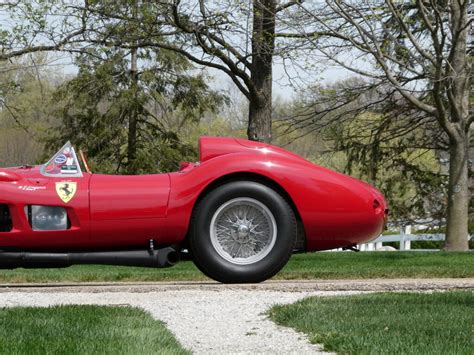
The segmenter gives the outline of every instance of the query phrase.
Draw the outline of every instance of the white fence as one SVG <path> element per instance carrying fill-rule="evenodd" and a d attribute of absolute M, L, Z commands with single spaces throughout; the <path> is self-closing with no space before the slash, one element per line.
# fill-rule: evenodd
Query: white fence
<path fill-rule="evenodd" d="M 357 248 L 361 251 L 370 251 L 381 250 L 383 246 L 383 243 L 392 242 L 398 242 L 400 246 L 399 245 L 399 250 L 402 251 L 411 250 L 411 241 L 445 241 L 445 234 L 412 234 L 412 226 L 407 226 L 400 229 L 400 233 L 398 234 L 382 235 L 376 239 L 364 244 L 357 245 Z M 334 251 L 342 251 L 342 249 L 334 249 Z M 468 240 L 474 237 L 472 236 L 468 236 Z M 428 248 L 423 250 L 429 250 Z"/>
<path fill-rule="evenodd" d="M 376 239 L 368 243 L 364 244 L 358 245 L 359 250 L 364 251 L 369 251 L 378 250 L 383 247 L 383 243 L 390 242 L 399 242 L 399 250 L 402 251 L 411 250 L 411 241 L 445 241 L 445 234 L 411 234 L 412 230 L 412 226 L 408 226 L 401 228 L 399 234 L 386 235 L 382 235 Z M 468 239 L 472 238 L 468 235 Z"/>

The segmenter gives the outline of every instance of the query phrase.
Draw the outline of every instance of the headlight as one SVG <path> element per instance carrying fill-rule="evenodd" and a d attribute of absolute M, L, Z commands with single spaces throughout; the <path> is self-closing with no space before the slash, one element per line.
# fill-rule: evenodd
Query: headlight
<path fill-rule="evenodd" d="M 68 229 L 68 221 L 66 209 L 62 207 L 52 206 L 48 206 L 32 205 L 26 207 L 27 212 L 29 221 L 31 226 L 34 231 L 49 231 L 64 230 Z"/>

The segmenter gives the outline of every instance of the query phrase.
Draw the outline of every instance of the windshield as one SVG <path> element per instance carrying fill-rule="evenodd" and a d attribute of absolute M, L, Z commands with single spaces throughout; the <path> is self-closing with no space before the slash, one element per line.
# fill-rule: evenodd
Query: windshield
<path fill-rule="evenodd" d="M 83 177 L 82 172 L 75 151 L 70 142 L 67 142 L 46 164 L 41 167 L 41 173 L 46 176 L 59 177 Z"/>

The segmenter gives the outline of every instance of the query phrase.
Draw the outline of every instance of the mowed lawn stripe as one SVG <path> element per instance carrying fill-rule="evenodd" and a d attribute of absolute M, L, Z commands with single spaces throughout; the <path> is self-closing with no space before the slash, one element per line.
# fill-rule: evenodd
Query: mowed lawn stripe
<path fill-rule="evenodd" d="M 446 292 L 429 294 L 425 293 L 386 293 L 366 295 L 330 297 L 311 297 L 291 305 L 275 306 L 269 312 L 270 317 L 278 324 L 290 327 L 307 334 L 312 343 L 324 344 L 325 350 L 346 354 L 469 354 L 473 354 L 474 346 L 474 292 Z"/>
<path fill-rule="evenodd" d="M 176 340 L 160 321 L 155 320 L 146 312 L 137 308 L 81 305 L 73 306 L 68 305 L 44 308 L 26 307 L 4 308 L 0 309 L 0 354 L 189 354 Z"/>
<path fill-rule="evenodd" d="M 459 253 L 435 252 L 362 252 L 358 253 L 350 252 L 323 252 L 293 255 L 286 267 L 273 278 L 282 280 L 317 279 L 360 279 L 383 278 L 463 278 L 474 277 L 474 252 Z M 171 268 L 163 269 L 109 266 L 83 265 L 60 269 L 26 269 L 0 270 L 0 283 L 25 283 L 70 282 L 92 282 L 143 281 L 192 281 L 209 280 L 189 261 L 184 261 Z"/>

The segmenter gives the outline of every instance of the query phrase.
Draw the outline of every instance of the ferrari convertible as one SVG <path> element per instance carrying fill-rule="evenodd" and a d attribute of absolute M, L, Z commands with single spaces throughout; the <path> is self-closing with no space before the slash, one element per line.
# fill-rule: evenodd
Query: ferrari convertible
<path fill-rule="evenodd" d="M 264 281 L 279 272 L 294 252 L 309 252 L 343 247 L 349 248 L 377 237 L 382 232 L 387 214 L 387 205 L 381 193 L 366 183 L 316 165 L 288 151 L 271 145 L 234 138 L 201 137 L 199 141 L 199 161 L 195 163 L 183 162 L 178 172 L 135 176 L 92 174 L 82 153 L 80 162 L 73 147 L 69 142 L 43 166 L 24 166 L 0 169 L 0 269 L 66 267 L 76 264 L 98 264 L 152 267 L 172 267 L 184 256 L 191 258 L 200 270 L 211 278 L 224 283 L 247 283 Z"/>

